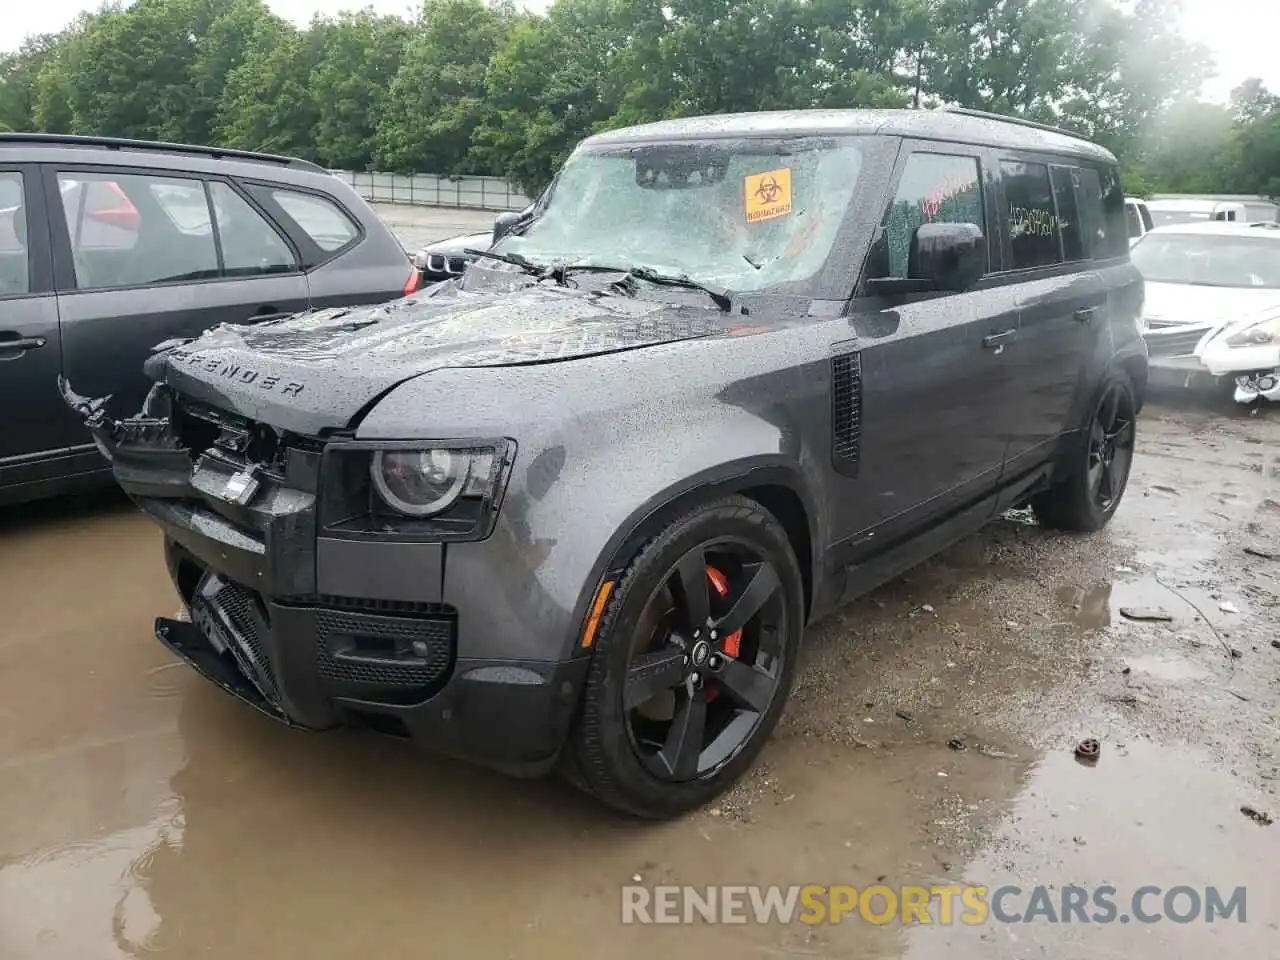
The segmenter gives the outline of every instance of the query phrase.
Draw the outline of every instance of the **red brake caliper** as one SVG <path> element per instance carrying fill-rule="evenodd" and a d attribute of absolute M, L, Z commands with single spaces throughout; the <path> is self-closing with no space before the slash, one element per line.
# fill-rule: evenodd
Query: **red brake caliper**
<path fill-rule="evenodd" d="M 724 574 L 714 567 L 707 565 L 706 570 L 708 578 L 719 597 L 723 599 L 727 597 L 729 592 L 729 587 L 727 579 Z M 736 659 L 740 654 L 740 646 L 742 635 L 741 629 L 721 640 L 721 648 L 724 654 Z M 709 686 L 707 690 L 707 701 L 713 700 L 718 693 L 718 687 Z"/>

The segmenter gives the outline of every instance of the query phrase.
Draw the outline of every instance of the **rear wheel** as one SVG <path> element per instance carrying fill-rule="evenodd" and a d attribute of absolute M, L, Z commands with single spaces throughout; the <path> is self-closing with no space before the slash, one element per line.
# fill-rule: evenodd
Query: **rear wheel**
<path fill-rule="evenodd" d="M 652 818 L 669 817 L 701 805 L 728 788 L 751 764 L 776 722 L 790 689 L 803 623 L 803 589 L 798 565 L 782 526 L 756 502 L 734 497 L 696 508 L 673 522 L 639 552 L 613 594 L 598 629 L 580 715 L 569 746 L 577 782 L 609 805 L 635 815 Z"/>
<path fill-rule="evenodd" d="M 1093 532 L 1105 526 L 1119 505 L 1126 487 L 1133 456 L 1136 433 L 1136 400 L 1131 383 L 1125 374 L 1113 371 L 1104 382 L 1088 423 L 1066 450 L 1067 461 L 1063 480 L 1049 490 L 1033 499 L 1032 506 L 1041 524 L 1054 529 Z"/>

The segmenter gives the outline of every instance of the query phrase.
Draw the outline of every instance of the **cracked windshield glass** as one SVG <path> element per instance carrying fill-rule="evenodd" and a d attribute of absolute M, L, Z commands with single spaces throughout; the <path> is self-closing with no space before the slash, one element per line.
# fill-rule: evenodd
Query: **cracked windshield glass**
<path fill-rule="evenodd" d="M 520 236 L 509 236 L 494 247 L 496 252 L 522 255 L 533 263 L 644 267 L 743 293 L 810 279 L 824 264 L 859 178 L 863 152 L 852 138 L 760 140 L 636 146 L 581 151 L 565 164 L 546 208 Z"/>

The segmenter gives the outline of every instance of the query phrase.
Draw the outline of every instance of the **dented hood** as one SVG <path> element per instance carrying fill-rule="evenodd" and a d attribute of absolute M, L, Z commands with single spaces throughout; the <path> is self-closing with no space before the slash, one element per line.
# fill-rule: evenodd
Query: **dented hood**
<path fill-rule="evenodd" d="M 453 282 L 436 286 L 422 294 L 378 306 L 330 309 L 256 325 L 217 325 L 197 339 L 165 348 L 148 362 L 151 374 L 187 396 L 296 433 L 312 435 L 349 426 L 379 396 L 408 379 L 444 367 L 499 366 L 556 361 L 729 332 L 730 317 L 709 304 L 675 304 L 561 287 L 544 282 L 502 292 L 468 292 Z"/>

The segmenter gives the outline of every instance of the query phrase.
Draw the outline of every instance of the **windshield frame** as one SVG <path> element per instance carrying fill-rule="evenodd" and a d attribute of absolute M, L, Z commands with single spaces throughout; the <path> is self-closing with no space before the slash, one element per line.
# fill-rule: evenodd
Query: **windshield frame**
<path fill-rule="evenodd" d="M 1168 242 L 1197 242 L 1203 247 L 1215 244 L 1226 246 L 1241 245 L 1272 250 L 1279 266 L 1280 264 L 1280 240 L 1254 235 L 1183 231 L 1165 233 L 1148 233 L 1132 248 L 1130 260 L 1143 276 L 1144 282 L 1184 286 L 1197 286 L 1228 290 L 1280 290 L 1280 266 L 1276 270 L 1277 283 L 1260 285 L 1217 282 L 1187 278 L 1170 278 L 1166 276 L 1148 276 L 1141 263 L 1144 256 L 1152 249 L 1152 245 Z"/>
<path fill-rule="evenodd" d="M 707 143 L 732 150 L 736 144 L 745 149 L 759 149 L 762 140 L 783 150 L 820 139 L 851 143 L 862 153 L 856 183 L 834 233 L 834 240 L 816 270 L 806 277 L 773 283 L 749 290 L 733 291 L 736 298 L 776 297 L 845 302 L 851 298 L 881 211 L 873 210 L 884 189 L 896 155 L 895 138 L 871 134 L 821 133 L 798 129 L 789 133 L 770 132 L 757 135 L 635 138 L 622 143 L 606 139 L 601 142 L 585 141 L 576 148 L 570 160 L 585 154 L 610 154 L 657 146 L 686 146 Z M 541 197 L 530 223 L 560 199 L 565 188 L 560 172 Z M 653 291 L 656 296 L 690 296 L 690 291 L 674 288 Z M 507 269 L 492 261 L 484 265 L 484 273 Z M 507 236 L 491 247 L 495 252 L 504 253 Z M 715 279 L 691 273 L 692 279 L 716 285 Z M 534 260 L 533 254 L 520 250 Z"/>

